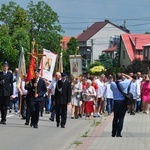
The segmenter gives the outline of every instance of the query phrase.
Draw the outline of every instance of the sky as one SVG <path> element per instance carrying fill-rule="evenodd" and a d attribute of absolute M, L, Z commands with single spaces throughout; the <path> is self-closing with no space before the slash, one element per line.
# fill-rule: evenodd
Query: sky
<path fill-rule="evenodd" d="M 58 14 L 60 23 L 62 27 L 65 32 L 61 35 L 72 36 L 76 36 L 80 34 L 89 27 L 95 22 L 100 22 L 105 20 L 106 19 L 115 24 L 120 26 L 124 24 L 125 21 L 126 28 L 132 33 L 141 33 L 150 32 L 150 13 L 149 8 L 150 4 L 150 0 L 44 0 L 52 9 L 54 11 Z M 12 0 L 16 3 L 25 9 L 30 0 Z M 0 5 L 3 4 L 8 4 L 10 0 L 0 0 Z M 33 0 L 34 4 L 38 4 L 36 3 L 40 0 Z"/>

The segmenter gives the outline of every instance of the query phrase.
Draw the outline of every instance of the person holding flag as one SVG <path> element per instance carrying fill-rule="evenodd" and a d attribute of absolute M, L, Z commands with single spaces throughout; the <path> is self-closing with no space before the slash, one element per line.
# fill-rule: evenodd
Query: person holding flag
<path fill-rule="evenodd" d="M 31 127 L 33 126 L 34 128 L 38 128 L 39 117 L 39 113 L 41 109 L 42 105 L 42 101 L 44 100 L 44 95 L 47 91 L 46 85 L 45 82 L 39 75 L 40 70 L 38 69 L 39 70 L 35 70 L 35 78 L 34 78 L 29 82 L 27 82 L 29 83 L 25 85 L 27 86 L 25 86 L 28 91 L 28 96 L 27 96 L 30 102 L 30 111 L 31 121 L 30 125 Z"/>
<path fill-rule="evenodd" d="M 26 100 L 27 90 L 24 89 L 25 85 L 26 68 L 25 62 L 24 51 L 23 46 L 20 54 L 19 63 L 17 70 L 15 69 L 17 73 L 16 78 L 16 85 L 19 91 L 19 108 L 20 112 L 19 117 L 21 113 L 22 116 L 22 119 L 25 119 L 26 115 Z"/>

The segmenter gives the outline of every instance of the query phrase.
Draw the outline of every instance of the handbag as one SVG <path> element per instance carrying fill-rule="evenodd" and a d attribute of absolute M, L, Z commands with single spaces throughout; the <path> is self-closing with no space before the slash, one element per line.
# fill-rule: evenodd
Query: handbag
<path fill-rule="evenodd" d="M 82 93 L 80 92 L 79 91 L 76 95 L 77 100 L 78 99 L 81 99 Z"/>
<path fill-rule="evenodd" d="M 131 105 L 133 101 L 133 95 L 130 91 L 129 93 L 130 85 L 128 86 L 127 93 L 124 93 L 121 88 L 119 84 L 119 81 L 116 81 L 116 83 L 117 87 L 122 94 L 125 98 L 126 103 L 127 105 Z M 131 84 L 131 83 L 130 82 L 130 84 Z"/>
<path fill-rule="evenodd" d="M 82 92 L 78 92 L 76 93 L 76 97 L 78 100 L 82 100 L 83 99 L 82 94 Z M 77 90 L 81 89 L 80 88 L 80 84 L 79 82 Z"/>

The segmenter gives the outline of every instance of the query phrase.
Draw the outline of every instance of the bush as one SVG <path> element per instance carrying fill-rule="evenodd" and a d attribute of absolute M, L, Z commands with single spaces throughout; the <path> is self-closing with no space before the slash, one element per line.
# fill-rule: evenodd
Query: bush
<path fill-rule="evenodd" d="M 103 67 L 105 66 L 95 66 L 93 67 L 89 70 L 89 71 L 91 75 L 100 75 L 102 74 L 107 70 Z"/>

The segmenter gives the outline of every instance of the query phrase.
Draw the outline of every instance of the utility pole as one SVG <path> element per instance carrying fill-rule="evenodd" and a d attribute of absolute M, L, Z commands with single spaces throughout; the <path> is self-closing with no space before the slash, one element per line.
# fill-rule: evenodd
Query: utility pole
<path fill-rule="evenodd" d="M 94 42 L 93 44 L 93 39 L 91 39 L 91 65 L 93 62 L 93 48 Z"/>

